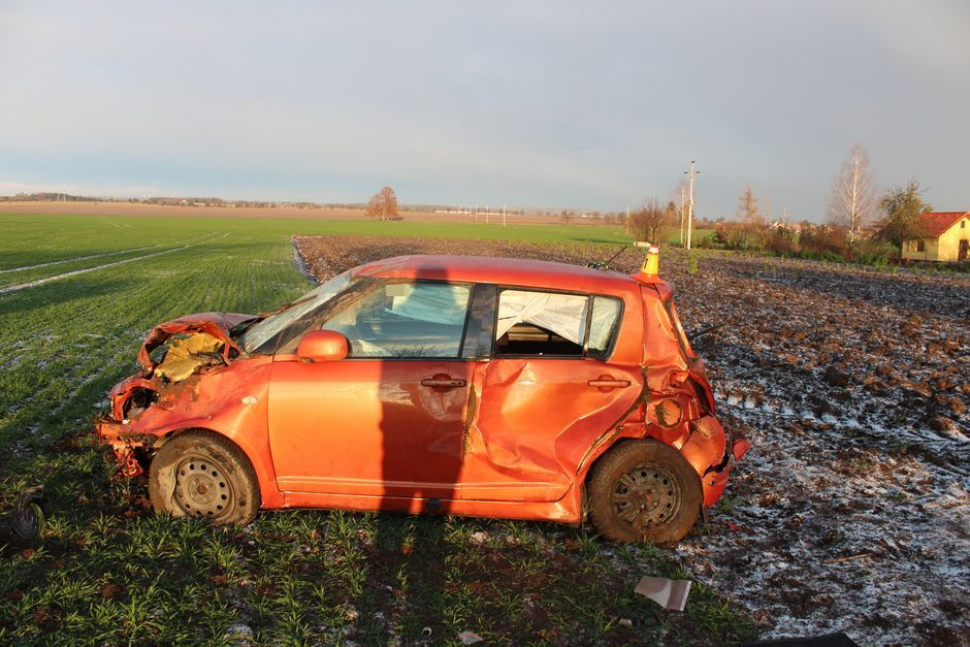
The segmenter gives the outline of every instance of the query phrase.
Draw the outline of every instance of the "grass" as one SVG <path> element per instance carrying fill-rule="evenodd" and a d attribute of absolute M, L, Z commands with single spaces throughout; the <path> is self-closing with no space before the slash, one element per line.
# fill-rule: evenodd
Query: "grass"
<path fill-rule="evenodd" d="M 650 546 L 616 546 L 582 531 L 539 523 L 309 511 L 265 513 L 248 527 L 215 528 L 202 522 L 159 518 L 147 512 L 144 483 L 114 479 L 113 463 L 93 441 L 91 421 L 113 383 L 136 370 L 134 359 L 140 341 L 154 324 L 186 313 L 213 310 L 257 312 L 299 295 L 310 286 L 293 264 L 291 234 L 334 233 L 477 238 L 502 237 L 548 243 L 625 242 L 618 229 L 606 227 L 519 226 L 283 220 L 100 218 L 0 214 L 0 270 L 61 260 L 68 263 L 0 273 L 0 288 L 160 251 L 165 253 L 0 295 L 0 511 L 8 511 L 17 491 L 28 484 L 47 484 L 49 522 L 40 548 L 0 555 L 0 643 L 151 642 L 227 642 L 250 631 L 255 642 L 456 643 L 459 632 L 473 630 L 491 643 L 573 643 L 577 642 L 724 643 L 753 637 L 755 625 L 713 590 L 696 585 L 685 614 L 667 613 L 632 591 L 641 574 L 685 576 L 675 553 Z M 82 260 L 69 259 L 121 251 L 119 255 Z"/>

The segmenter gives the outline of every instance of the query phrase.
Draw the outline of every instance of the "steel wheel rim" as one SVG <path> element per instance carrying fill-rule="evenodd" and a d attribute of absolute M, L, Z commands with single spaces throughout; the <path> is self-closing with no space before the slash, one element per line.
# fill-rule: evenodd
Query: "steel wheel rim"
<path fill-rule="evenodd" d="M 615 516 L 638 532 L 644 534 L 676 517 L 680 510 L 683 497 L 681 484 L 672 471 L 664 465 L 652 463 L 637 465 L 618 479 L 611 494 L 611 507 Z"/>
<path fill-rule="evenodd" d="M 185 515 L 198 517 L 217 518 L 227 514 L 232 508 L 234 501 L 234 495 L 231 484 L 222 466 L 210 458 L 197 455 L 191 455 L 180 460 L 176 467 L 174 497 L 176 504 Z"/>

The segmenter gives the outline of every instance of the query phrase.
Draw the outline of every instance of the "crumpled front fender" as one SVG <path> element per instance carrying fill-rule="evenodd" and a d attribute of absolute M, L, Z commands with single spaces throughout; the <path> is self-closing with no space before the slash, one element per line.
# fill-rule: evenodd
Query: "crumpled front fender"
<path fill-rule="evenodd" d="M 188 429 L 201 428 L 217 432 L 232 440 L 248 457 L 269 456 L 270 452 L 266 430 L 268 377 L 273 357 L 266 356 L 234 361 L 231 365 L 193 376 L 182 382 L 161 386 L 157 383 L 137 376 L 122 383 L 112 391 L 118 396 L 115 409 L 123 408 L 123 396 L 139 386 L 155 389 L 159 395 L 156 402 L 128 420 L 121 418 L 100 420 L 96 424 L 96 431 L 101 442 L 114 450 L 123 474 L 133 476 L 144 471 L 135 454 L 135 450 L 155 450 L 175 434 Z M 271 460 L 251 460 L 260 483 L 263 502 L 269 505 L 280 496 Z"/>

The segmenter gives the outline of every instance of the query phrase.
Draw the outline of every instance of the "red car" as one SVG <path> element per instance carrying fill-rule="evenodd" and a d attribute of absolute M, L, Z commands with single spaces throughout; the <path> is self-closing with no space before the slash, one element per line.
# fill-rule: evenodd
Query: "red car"
<path fill-rule="evenodd" d="M 404 256 L 374 262 L 345 272 L 270 315 L 200 314 L 161 324 L 150 333 L 138 355 L 143 370 L 111 390 L 111 415 L 97 423 L 101 440 L 112 447 L 128 477 L 148 472 L 151 502 L 156 510 L 180 516 L 203 516 L 219 523 L 249 523 L 260 509 L 326 508 L 423 512 L 555 521 L 579 526 L 589 515 L 601 534 L 614 540 L 676 542 L 690 530 L 704 506 L 715 504 L 724 491 L 732 459 L 744 453 L 746 441 L 729 442 L 715 415 L 714 399 L 701 361 L 690 348 L 666 283 L 646 271 L 632 276 L 552 262 L 457 256 Z"/>

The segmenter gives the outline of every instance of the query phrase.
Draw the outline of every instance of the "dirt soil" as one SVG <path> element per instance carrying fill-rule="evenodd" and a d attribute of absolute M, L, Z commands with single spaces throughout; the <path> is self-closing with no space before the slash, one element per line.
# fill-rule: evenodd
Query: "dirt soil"
<path fill-rule="evenodd" d="M 901 643 L 970 644 L 970 406 L 970 276 L 935 272 L 881 271 L 814 262 L 702 252 L 694 265 L 681 250 L 664 250 L 660 274 L 673 285 L 678 309 L 689 332 L 717 325 L 723 326 L 691 341 L 709 367 L 722 421 L 752 441 L 754 449 L 736 466 L 724 500 L 711 511 L 710 519 L 675 549 L 688 573 L 741 603 L 763 627 L 762 638 L 815 635 L 844 630 L 859 643 Z M 320 280 L 364 262 L 401 254 L 444 253 L 533 258 L 574 263 L 605 259 L 606 249 L 591 246 L 345 237 L 299 237 L 294 240 L 311 274 Z M 641 251 L 628 251 L 614 265 L 619 271 L 635 272 Z"/>

